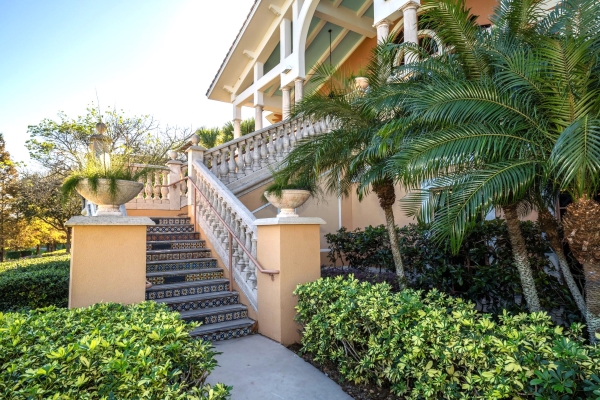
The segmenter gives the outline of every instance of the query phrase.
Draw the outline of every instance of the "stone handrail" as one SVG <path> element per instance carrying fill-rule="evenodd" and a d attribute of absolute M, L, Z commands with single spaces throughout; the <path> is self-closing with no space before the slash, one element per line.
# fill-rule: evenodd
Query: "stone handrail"
<path fill-rule="evenodd" d="M 206 151 L 204 155 L 204 162 L 214 176 L 224 183 L 231 183 L 265 168 L 272 167 L 277 163 L 281 162 L 298 141 L 309 138 L 331 130 L 331 121 L 327 120 L 314 122 L 307 120 L 293 119 L 278 123 L 228 142 Z"/>
<path fill-rule="evenodd" d="M 207 166 L 197 160 L 188 173 L 196 189 L 200 191 L 203 196 L 196 196 L 194 208 L 195 219 L 221 259 L 254 309 L 257 310 L 257 268 L 248 255 L 240 245 L 242 242 L 249 251 L 252 258 L 256 259 L 257 245 L 257 227 L 253 225 L 256 218 L 224 184 L 211 173 Z M 229 263 L 229 245 L 233 246 L 232 251 L 231 263 Z M 231 232 L 238 240 L 230 241 L 228 236 Z"/>

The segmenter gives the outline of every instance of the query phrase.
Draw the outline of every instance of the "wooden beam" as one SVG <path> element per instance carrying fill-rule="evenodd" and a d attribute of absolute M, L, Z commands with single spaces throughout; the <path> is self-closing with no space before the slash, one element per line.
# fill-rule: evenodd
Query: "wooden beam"
<path fill-rule="evenodd" d="M 330 22 L 341 27 L 371 38 L 376 36 L 376 30 L 373 26 L 373 19 L 366 17 L 360 17 L 356 15 L 356 13 L 343 7 L 335 8 L 329 1 L 318 3 L 314 16 L 326 21 Z"/>

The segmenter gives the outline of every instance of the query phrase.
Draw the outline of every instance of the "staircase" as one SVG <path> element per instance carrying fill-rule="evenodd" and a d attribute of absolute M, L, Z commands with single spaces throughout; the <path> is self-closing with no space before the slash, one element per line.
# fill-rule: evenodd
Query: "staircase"
<path fill-rule="evenodd" d="M 207 341 L 217 341 L 240 337 L 252 334 L 255 328 L 255 321 L 249 318 L 247 306 L 239 303 L 239 294 L 230 287 L 229 280 L 224 278 L 224 270 L 217 267 L 217 260 L 211 257 L 211 250 L 206 248 L 204 240 L 200 240 L 199 232 L 195 232 L 189 218 L 157 217 L 152 219 L 157 225 L 147 227 L 147 248 L 146 276 L 153 286 L 146 290 L 146 299 L 165 304 L 172 310 L 180 313 L 183 320 L 190 321 L 198 321 L 203 324 L 192 331 L 191 335 Z"/>

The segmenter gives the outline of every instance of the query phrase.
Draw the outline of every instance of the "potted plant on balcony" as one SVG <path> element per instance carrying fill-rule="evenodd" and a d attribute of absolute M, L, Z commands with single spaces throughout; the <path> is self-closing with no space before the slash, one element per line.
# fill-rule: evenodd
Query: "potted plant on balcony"
<path fill-rule="evenodd" d="M 280 210 L 277 217 L 299 217 L 294 210 L 304 204 L 309 198 L 317 193 L 318 187 L 315 181 L 306 177 L 294 177 L 289 180 L 282 176 L 275 173 L 273 183 L 267 187 L 264 193 L 264 197 L 267 201 Z"/>
<path fill-rule="evenodd" d="M 87 154 L 80 167 L 72 172 L 65 180 L 62 187 L 62 196 L 69 196 L 75 192 L 79 193 L 84 198 L 98 206 L 97 216 L 122 216 L 119 207 L 136 197 L 143 188 L 143 184 L 136 181 L 147 173 L 148 169 L 134 169 L 126 155 L 113 155 L 103 154 L 99 156 L 92 154 Z"/>

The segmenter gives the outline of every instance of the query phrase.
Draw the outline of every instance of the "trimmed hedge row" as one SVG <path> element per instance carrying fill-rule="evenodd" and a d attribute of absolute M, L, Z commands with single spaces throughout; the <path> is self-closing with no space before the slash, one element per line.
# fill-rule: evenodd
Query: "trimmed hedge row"
<path fill-rule="evenodd" d="M 69 256 L 65 255 L 0 263 L 0 312 L 40 308 L 54 305 L 58 307 L 66 307 L 68 303 L 69 275 Z"/>
<path fill-rule="evenodd" d="M 179 399 L 184 400 L 205 399 L 225 399 L 231 389 L 220 384 L 211 387 L 205 383 L 206 376 L 217 366 L 210 343 L 192 339 L 188 333 L 198 324 L 187 324 L 164 306 L 151 302 L 131 306 L 103 304 L 81 309 L 69 310 L 52 307 L 24 313 L 0 313 L 0 399 Z"/>
<path fill-rule="evenodd" d="M 538 398 L 551 399 L 576 398 L 600 398 L 600 348 L 586 344 L 581 337 L 582 325 L 574 323 L 570 331 L 554 325 L 545 313 L 511 315 L 507 313 L 498 316 L 497 321 L 489 314 L 478 313 L 472 303 L 431 290 L 425 297 L 422 292 L 411 290 L 393 293 L 387 284 L 371 284 L 353 279 L 327 278 L 299 286 L 295 292 L 298 297 L 298 320 L 303 326 L 302 351 L 311 353 L 317 362 L 330 362 L 336 365 L 344 378 L 359 384 L 367 382 L 390 388 L 394 394 L 411 399 L 471 399 Z"/>

